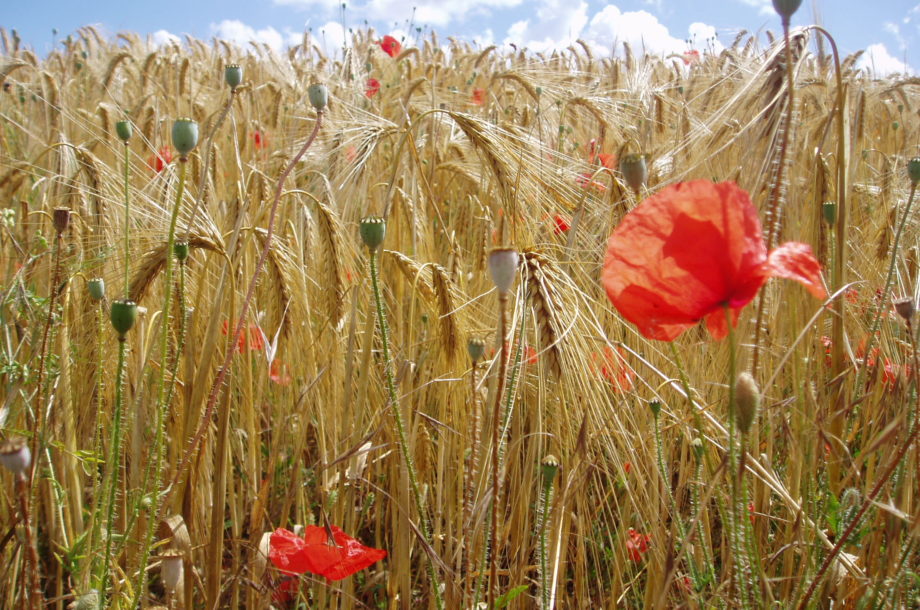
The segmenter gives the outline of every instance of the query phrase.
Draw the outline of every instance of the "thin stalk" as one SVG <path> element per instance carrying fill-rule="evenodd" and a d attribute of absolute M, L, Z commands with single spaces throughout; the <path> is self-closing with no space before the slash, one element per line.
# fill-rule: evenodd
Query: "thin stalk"
<path fill-rule="evenodd" d="M 550 608 L 550 599 L 551 587 L 547 586 L 546 578 L 547 570 L 547 538 L 546 534 L 550 508 L 552 503 L 552 499 L 553 477 L 544 476 L 544 484 L 541 491 L 539 514 L 539 524 L 538 528 L 539 542 L 539 563 L 540 567 L 539 578 L 539 582 L 541 594 L 541 609 L 546 610 Z"/>
<path fill-rule="evenodd" d="M 226 118 L 232 106 L 236 92 L 236 88 L 231 88 L 230 95 L 227 102 L 217 120 L 207 136 L 203 152 L 203 160 L 196 192 L 196 198 L 185 233 L 184 241 L 188 243 L 192 229 L 202 202 L 204 200 L 207 183 L 207 177 L 210 165 L 213 141 L 214 136 Z"/>
<path fill-rule="evenodd" d="M 487 608 L 494 608 L 498 585 L 497 562 L 497 520 L 499 485 L 500 450 L 499 441 L 501 406 L 508 366 L 508 353 L 506 337 L 507 331 L 507 314 L 508 296 L 507 292 L 499 292 L 499 325 L 500 355 L 498 379 L 493 409 L 492 424 L 492 492 L 490 516 L 489 556 L 490 574 L 489 586 L 487 594 Z"/>
<path fill-rule="evenodd" d="M 18 499 L 25 540 L 27 571 L 29 575 L 28 585 L 30 589 L 28 597 L 32 610 L 39 610 L 43 604 L 43 596 L 40 584 L 40 564 L 31 524 L 31 518 L 29 504 L 29 487 L 28 480 L 23 472 L 16 476 L 15 486 Z"/>
<path fill-rule="evenodd" d="M 104 361 L 103 346 L 104 320 L 103 306 L 101 301 L 96 309 L 96 321 L 97 327 L 96 348 L 97 352 L 96 373 L 97 410 L 96 414 L 93 444 L 93 454 L 97 459 L 104 454 L 103 440 L 104 436 L 103 411 L 105 406 L 103 382 Z M 99 538 L 101 523 L 101 511 L 103 507 L 103 491 L 105 482 L 104 469 L 103 476 L 99 476 L 99 468 L 94 465 L 93 488 L 93 503 L 87 548 L 94 548 L 93 546 Z M 81 580 L 86 585 L 85 579 L 93 572 L 92 564 L 89 570 L 90 574 L 83 573 Z"/>
<path fill-rule="evenodd" d="M 470 455 L 465 473 L 464 490 L 465 501 L 463 522 L 465 537 L 463 551 L 465 555 L 463 564 L 464 574 L 464 584 L 463 601 L 466 605 L 471 593 L 471 578 L 473 571 L 473 553 L 474 541 L 472 523 L 472 517 L 474 486 L 476 479 L 475 473 L 478 471 L 480 462 L 480 440 L 479 436 L 480 418 L 480 403 L 477 390 L 477 361 L 473 360 L 471 375 L 471 400 L 472 404 L 471 443 Z"/>
<path fill-rule="evenodd" d="M 124 292 L 123 299 L 129 300 L 129 265 L 128 263 L 130 259 L 129 236 L 128 228 L 130 220 L 129 185 L 129 146 L 127 140 L 124 143 L 124 174 L 123 172 L 124 184 L 125 212 L 124 237 Z"/>
<path fill-rule="evenodd" d="M 389 404 L 396 426 L 399 445 L 408 476 L 411 491 L 419 519 L 420 530 L 426 544 L 431 545 L 432 541 L 430 524 L 424 507 L 413 460 L 409 448 L 406 430 L 399 404 L 389 351 L 389 332 L 379 284 L 377 262 L 377 249 L 370 249 L 370 268 L 377 318 L 381 333 L 381 346 Z M 426 553 L 428 572 L 437 607 L 441 610 L 445 607 L 440 591 L 440 586 L 432 558 Z"/>

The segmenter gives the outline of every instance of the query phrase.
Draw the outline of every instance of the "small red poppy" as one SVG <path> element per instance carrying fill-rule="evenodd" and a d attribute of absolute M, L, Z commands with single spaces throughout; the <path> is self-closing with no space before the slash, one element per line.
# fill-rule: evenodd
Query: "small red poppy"
<path fill-rule="evenodd" d="M 602 166 L 609 169 L 614 169 L 617 165 L 617 158 L 615 154 L 599 153 L 596 157 L 596 161 Z"/>
<path fill-rule="evenodd" d="M 258 150 L 265 149 L 268 145 L 268 140 L 267 135 L 262 132 L 256 129 L 252 134 L 254 147 Z"/>
<path fill-rule="evenodd" d="M 569 231 L 571 227 L 570 223 L 568 218 L 560 214 L 556 214 L 553 218 L 554 228 L 554 232 L 556 235 L 560 235 Z"/>
<path fill-rule="evenodd" d="M 523 356 L 526 363 L 530 365 L 536 365 L 538 362 L 538 353 L 535 347 L 529 345 L 525 345 L 524 352 Z"/>
<path fill-rule="evenodd" d="M 477 105 L 484 105 L 486 98 L 486 91 L 481 88 L 475 88 L 472 92 L 471 100 L 472 104 Z"/>
<path fill-rule="evenodd" d="M 157 173 L 161 172 L 172 160 L 172 156 L 171 149 L 167 146 L 162 146 L 157 152 L 150 155 L 147 159 L 147 165 Z"/>
<path fill-rule="evenodd" d="M 700 51 L 693 49 L 695 50 L 689 50 L 683 53 L 682 59 L 685 65 L 691 65 L 700 62 Z"/>
<path fill-rule="evenodd" d="M 323 576 L 333 581 L 343 579 L 388 556 L 386 551 L 365 546 L 349 536 L 333 524 L 330 528 L 332 535 L 332 541 L 325 527 L 307 525 L 304 538 L 299 537 L 291 531 L 278 528 L 270 537 L 269 558 L 276 567 L 287 573 L 301 574 L 309 572 Z"/>
<path fill-rule="evenodd" d="M 628 538 L 626 542 L 627 553 L 630 560 L 637 562 L 641 561 L 643 556 L 649 549 L 651 539 L 649 535 L 636 532 L 633 528 L 629 528 L 628 533 Z"/>
<path fill-rule="evenodd" d="M 366 82 L 366 87 L 365 94 L 367 98 L 372 98 L 380 91 L 381 85 L 379 81 L 375 78 L 368 78 Z"/>
<path fill-rule="evenodd" d="M 670 341 L 704 319 L 713 338 L 720 339 L 729 334 L 725 308 L 730 309 L 732 325 L 736 324 L 741 311 L 770 277 L 782 277 L 800 282 L 816 297 L 824 298 L 826 293 L 821 282 L 820 266 L 807 244 L 787 241 L 768 254 L 756 209 L 745 191 L 732 182 L 713 183 L 707 180 L 696 180 L 666 187 L 640 204 L 626 215 L 609 239 L 602 278 L 608 297 L 623 317 L 638 326 L 640 332 L 647 338 Z"/>
<path fill-rule="evenodd" d="M 285 386 L 290 385 L 292 378 L 289 372 L 289 368 L 286 363 L 282 363 L 279 359 L 275 358 L 271 363 L 269 369 L 269 377 L 271 381 L 279 385 Z"/>
<path fill-rule="evenodd" d="M 401 52 L 401 43 L 395 38 L 389 35 L 385 35 L 380 43 L 381 49 L 391 57 L 396 57 Z"/>
<path fill-rule="evenodd" d="M 265 342 L 261 331 L 258 325 L 250 323 L 241 331 L 237 344 L 238 353 L 244 353 L 247 349 L 258 351 L 264 350 L 265 346 Z M 230 324 L 228 320 L 224 320 L 222 324 L 222 335 L 228 335 L 231 331 Z"/>
<path fill-rule="evenodd" d="M 601 353 L 595 352 L 591 358 L 591 368 L 595 370 L 610 383 L 615 392 L 630 392 L 634 386 L 635 372 L 626 362 L 627 351 L 621 346 L 615 350 L 607 345 Z"/>
<path fill-rule="evenodd" d="M 593 172 L 587 172 L 578 175 L 575 180 L 576 184 L 583 189 L 592 188 L 598 192 L 605 192 L 607 187 L 602 183 L 596 180 L 592 179 Z"/>

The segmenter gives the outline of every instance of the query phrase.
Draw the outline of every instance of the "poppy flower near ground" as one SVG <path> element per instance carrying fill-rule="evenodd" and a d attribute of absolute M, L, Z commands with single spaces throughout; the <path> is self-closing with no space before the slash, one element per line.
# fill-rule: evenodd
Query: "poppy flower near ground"
<path fill-rule="evenodd" d="M 258 351 L 264 350 L 265 344 L 263 335 L 257 324 L 250 323 L 240 334 L 237 344 L 238 353 L 244 353 L 247 349 Z M 224 320 L 222 324 L 222 335 L 228 335 L 232 330 L 228 320 Z"/>
<path fill-rule="evenodd" d="M 593 172 L 587 172 L 578 175 L 575 180 L 578 186 L 585 189 L 592 188 L 598 192 L 605 192 L 607 187 L 602 183 L 596 180 L 592 179 Z"/>
<path fill-rule="evenodd" d="M 387 556 L 387 551 L 365 546 L 355 539 L 349 536 L 336 526 L 331 525 L 332 541 L 325 527 L 307 525 L 303 539 L 289 530 L 278 528 L 270 537 L 269 558 L 275 566 L 284 572 L 298 574 L 309 572 L 323 576 L 333 581 L 340 580 L 368 567 Z"/>
<path fill-rule="evenodd" d="M 633 528 L 629 528 L 626 543 L 627 552 L 629 559 L 635 562 L 641 562 L 643 555 L 649 550 L 651 537 L 649 535 L 636 532 Z"/>
<path fill-rule="evenodd" d="M 260 131 L 256 130 L 252 134 L 254 147 L 258 150 L 265 149 L 268 145 L 268 139 L 266 135 Z"/>
<path fill-rule="evenodd" d="M 485 103 L 486 95 L 486 91 L 481 88 L 473 89 L 471 99 L 472 104 L 477 105 L 482 105 Z"/>
<path fill-rule="evenodd" d="M 596 160 L 598 164 L 606 168 L 611 169 L 615 168 L 617 165 L 617 158 L 615 154 L 600 153 L 596 156 Z"/>
<path fill-rule="evenodd" d="M 594 352 L 591 359 L 591 367 L 610 383 L 614 390 L 618 392 L 628 392 L 632 390 L 635 377 L 635 372 L 625 361 L 627 353 L 620 345 L 615 352 L 612 347 L 606 346 L 602 353 Z"/>
<path fill-rule="evenodd" d="M 568 218 L 560 214 L 557 214 L 553 217 L 554 231 L 555 235 L 560 235 L 569 231 L 571 227 L 570 223 Z"/>
<path fill-rule="evenodd" d="M 714 183 L 706 179 L 671 185 L 645 200 L 625 216 L 609 238 L 601 280 L 609 299 L 624 318 L 636 325 L 646 338 L 670 341 L 704 319 L 713 338 L 722 339 L 728 334 L 726 310 L 730 312 L 732 325 L 736 325 L 741 312 L 770 277 L 782 277 L 800 282 L 818 299 L 827 295 L 821 281 L 820 266 L 807 243 L 787 242 L 768 253 L 757 212 L 747 193 L 733 182 Z"/>
<path fill-rule="evenodd" d="M 379 81 L 375 78 L 368 78 L 366 82 L 366 86 L 365 93 L 366 97 L 372 98 L 380 91 L 381 85 Z"/>
<path fill-rule="evenodd" d="M 401 44 L 395 37 L 386 34 L 380 42 L 381 49 L 391 57 L 396 57 L 401 51 Z"/>
<path fill-rule="evenodd" d="M 289 372 L 289 366 L 277 359 L 273 359 L 269 367 L 269 377 L 271 381 L 279 385 L 290 385 L 292 378 Z"/>
<path fill-rule="evenodd" d="M 530 345 L 525 345 L 524 352 L 523 356 L 526 363 L 530 365 L 536 365 L 538 362 L 538 354 L 536 348 Z"/>
<path fill-rule="evenodd" d="M 160 148 L 157 152 L 150 155 L 147 159 L 147 165 L 158 174 L 172 161 L 172 154 L 168 145 Z"/>

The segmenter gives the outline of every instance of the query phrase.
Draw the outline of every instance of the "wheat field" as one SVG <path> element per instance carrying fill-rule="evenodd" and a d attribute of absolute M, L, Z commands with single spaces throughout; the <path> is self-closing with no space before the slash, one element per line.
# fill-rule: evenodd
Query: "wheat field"
<path fill-rule="evenodd" d="M 345 52 L 327 58 L 309 36 L 285 52 L 196 40 L 156 47 L 129 32 L 110 40 L 86 26 L 43 59 L 2 28 L 0 119 L 2 437 L 27 439 L 35 471 L 0 474 L 1 607 L 340 608 L 760 608 L 906 608 L 920 605 L 916 353 L 912 326 L 894 312 L 892 301 L 916 295 L 920 239 L 907 163 L 920 152 L 920 79 L 872 79 L 850 55 L 836 64 L 823 35 L 813 28 L 759 40 L 744 31 L 722 54 L 660 58 L 620 47 L 615 58 L 594 57 L 586 43 L 549 55 L 482 49 L 432 35 L 390 57 L 373 31 L 358 31 Z M 810 243 L 824 270 L 829 297 L 822 302 L 789 282 L 770 282 L 747 308 L 730 340 L 714 341 L 701 326 L 670 343 L 645 339 L 612 308 L 599 281 L 608 235 L 629 210 L 666 185 L 697 178 L 733 181 L 748 192 L 777 239 Z M 271 531 L 334 524 L 388 557 L 342 581 L 284 574 L 269 559 Z M 734 371 L 750 371 L 759 387 L 760 407 L 750 432 L 737 439 L 728 411 Z M 496 248 L 514 248 L 521 261 L 507 298 L 499 298 L 488 269 Z M 169 139 L 174 120 L 196 121 L 202 135 L 185 163 Z M 133 329 L 120 334 L 108 323 L 111 304 L 124 297 L 140 306 Z M 361 240 L 364 218 L 385 218 L 385 239 L 373 255 Z M 637 185 L 619 164 L 634 154 L 647 161 L 647 180 Z M 311 106 L 309 86 L 328 87 L 328 107 Z M 370 258 L 379 267 L 382 325 L 376 306 Z M 172 260 L 171 221 L 189 258 Z M 243 82 L 230 93 L 224 70 L 236 63 Z M 134 127 L 126 145 L 115 128 L 120 120 Z"/>

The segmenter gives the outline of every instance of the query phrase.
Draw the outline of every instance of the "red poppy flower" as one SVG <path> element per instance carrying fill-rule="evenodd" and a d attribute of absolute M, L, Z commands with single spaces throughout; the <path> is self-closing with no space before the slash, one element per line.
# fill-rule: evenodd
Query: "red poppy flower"
<path fill-rule="evenodd" d="M 385 35 L 380 43 L 381 49 L 391 57 L 395 57 L 401 52 L 401 43 L 395 38 L 389 35 Z"/>
<path fill-rule="evenodd" d="M 700 52 L 697 50 L 688 50 L 682 54 L 682 59 L 685 65 L 691 65 L 696 63 L 700 61 Z"/>
<path fill-rule="evenodd" d="M 472 104 L 477 105 L 484 105 L 486 98 L 486 91 L 481 88 L 473 89 L 471 99 Z"/>
<path fill-rule="evenodd" d="M 538 354 L 536 348 L 530 345 L 525 345 L 523 357 L 527 364 L 532 365 L 536 365 L 538 362 Z"/>
<path fill-rule="evenodd" d="M 161 172 L 172 160 L 172 154 L 170 148 L 167 146 L 162 146 L 157 152 L 150 155 L 147 159 L 147 165 L 157 173 Z"/>
<path fill-rule="evenodd" d="M 289 368 L 287 364 L 282 362 L 276 358 L 272 360 L 269 369 L 269 377 L 271 381 L 277 384 L 285 386 L 290 385 L 292 378 L 289 372 Z"/>
<path fill-rule="evenodd" d="M 265 341 L 258 325 L 250 323 L 240 334 L 237 344 L 238 353 L 244 353 L 247 349 L 258 351 L 264 350 L 265 346 Z M 232 331 L 228 320 L 224 320 L 222 324 L 222 334 L 227 335 Z"/>
<path fill-rule="evenodd" d="M 304 538 L 299 537 L 289 530 L 278 528 L 270 537 L 269 558 L 275 566 L 285 572 L 300 574 L 309 572 L 323 576 L 333 581 L 343 579 L 388 556 L 386 551 L 365 546 L 349 536 L 336 526 L 332 525 L 331 529 L 333 540 L 329 540 L 329 534 L 324 527 L 307 525 Z"/>
<path fill-rule="evenodd" d="M 617 158 L 615 154 L 599 153 L 596 157 L 597 162 L 604 167 L 610 169 L 614 169 L 617 165 Z"/>
<path fill-rule="evenodd" d="M 637 532 L 632 528 L 627 531 L 628 537 L 626 541 L 627 554 L 630 560 L 637 562 L 641 561 L 643 556 L 648 550 L 650 546 L 650 536 L 646 534 L 641 534 Z"/>
<path fill-rule="evenodd" d="M 755 522 L 756 513 L 755 508 L 754 501 L 749 502 L 747 507 L 749 514 L 748 518 L 752 524 Z"/>
<path fill-rule="evenodd" d="M 553 218 L 554 228 L 554 232 L 556 235 L 560 235 L 569 231 L 571 227 L 570 223 L 568 218 L 560 214 L 556 214 Z"/>
<path fill-rule="evenodd" d="M 707 180 L 696 180 L 667 187 L 644 201 L 626 215 L 609 239 L 602 277 L 608 297 L 624 318 L 637 325 L 646 338 L 670 341 L 705 318 L 711 336 L 719 340 L 727 335 L 726 306 L 735 325 L 742 310 L 770 277 L 783 277 L 801 282 L 815 297 L 824 298 L 826 293 L 821 282 L 820 267 L 808 244 L 788 242 L 767 253 L 756 209 L 745 191 L 732 182 L 713 183 Z"/>
<path fill-rule="evenodd" d="M 577 185 L 582 188 L 592 188 L 598 192 L 602 192 L 606 191 L 606 186 L 601 182 L 592 179 L 593 172 L 587 172 L 578 175 L 575 180 Z"/>
<path fill-rule="evenodd" d="M 365 94 L 367 98 L 372 98 L 380 91 L 381 85 L 378 79 L 372 78 L 368 78 L 366 82 L 366 87 Z"/>
<path fill-rule="evenodd" d="M 254 147 L 258 150 L 265 149 L 268 145 L 268 140 L 267 135 L 257 130 L 253 132 L 253 139 Z"/>
<path fill-rule="evenodd" d="M 618 392 L 628 392 L 632 390 L 635 377 L 635 372 L 625 361 L 627 353 L 621 346 L 615 351 L 608 345 L 602 353 L 596 352 L 592 354 L 591 363 L 591 368 L 595 370 L 610 383 L 614 390 Z"/>

